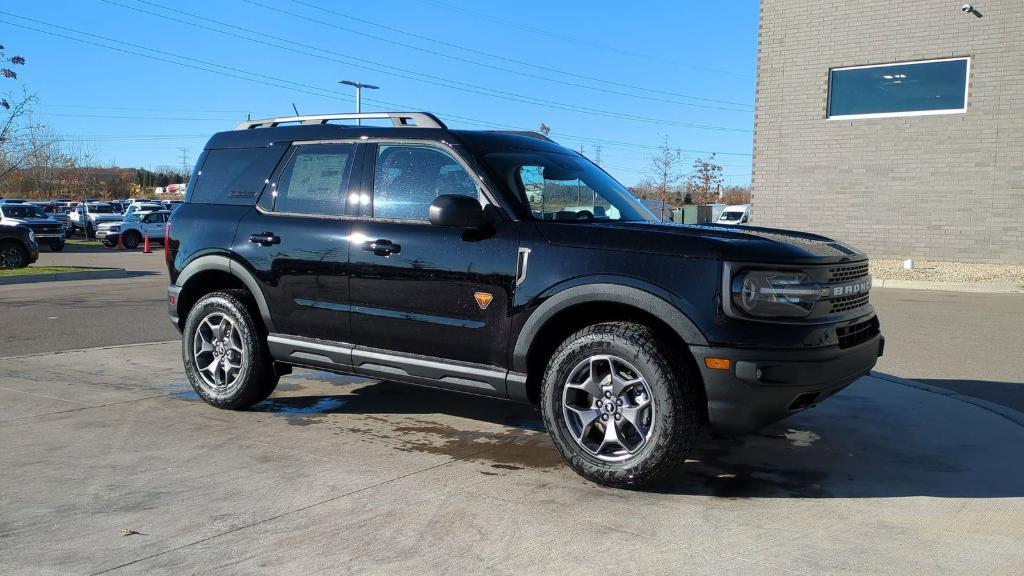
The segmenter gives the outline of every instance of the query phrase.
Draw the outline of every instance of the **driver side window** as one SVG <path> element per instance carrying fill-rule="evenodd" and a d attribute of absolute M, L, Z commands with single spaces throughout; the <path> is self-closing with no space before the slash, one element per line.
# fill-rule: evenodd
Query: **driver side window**
<path fill-rule="evenodd" d="M 413 145 L 379 145 L 374 174 L 373 214 L 375 218 L 414 220 L 428 221 L 430 203 L 438 196 L 444 194 L 460 194 L 480 199 L 480 194 L 473 179 L 454 158 L 437 148 Z"/>

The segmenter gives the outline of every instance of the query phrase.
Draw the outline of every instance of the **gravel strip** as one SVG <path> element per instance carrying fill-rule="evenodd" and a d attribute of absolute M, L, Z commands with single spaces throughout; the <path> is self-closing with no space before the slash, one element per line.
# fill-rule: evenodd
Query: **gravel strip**
<path fill-rule="evenodd" d="M 873 278 L 879 280 L 915 280 L 937 282 L 972 283 L 1024 283 L 1024 265 L 1008 265 L 914 260 L 914 269 L 904 270 L 902 260 L 871 260 L 870 265 L 870 272 Z"/>

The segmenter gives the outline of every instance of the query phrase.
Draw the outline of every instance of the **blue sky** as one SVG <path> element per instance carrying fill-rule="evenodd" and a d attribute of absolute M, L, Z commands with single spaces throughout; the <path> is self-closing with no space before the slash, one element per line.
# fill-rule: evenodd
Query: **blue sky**
<path fill-rule="evenodd" d="M 29 60 L 18 76 L 39 99 L 38 119 L 60 133 L 83 142 L 98 163 L 125 166 L 180 165 L 183 146 L 194 161 L 210 133 L 230 128 L 241 119 L 292 114 L 292 103 L 304 114 L 354 110 L 352 90 L 336 81 L 350 79 L 381 86 L 381 90 L 364 92 L 363 110 L 435 111 L 450 127 L 536 129 L 541 122 L 551 127 L 551 137 L 594 158 L 600 145 L 601 164 L 624 183 L 633 184 L 649 173 L 650 157 L 665 134 L 689 162 L 714 150 L 730 183 L 747 184 L 750 179 L 758 7 L 756 0 L 721 2 L 561 2 L 528 0 L 484 3 L 447 0 L 352 2 L 321 0 L 42 0 L 4 3 L 0 10 L 0 43 Z"/>

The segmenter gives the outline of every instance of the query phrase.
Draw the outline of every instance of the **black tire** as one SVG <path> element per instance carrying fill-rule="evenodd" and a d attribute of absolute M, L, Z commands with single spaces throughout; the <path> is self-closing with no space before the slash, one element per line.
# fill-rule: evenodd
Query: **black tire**
<path fill-rule="evenodd" d="M 133 249 L 137 248 L 142 241 L 141 235 L 137 232 L 130 230 L 122 235 L 122 241 L 125 248 L 129 249 Z"/>
<path fill-rule="evenodd" d="M 541 383 L 541 408 L 545 424 L 555 446 L 570 467 L 582 476 L 599 484 L 615 487 L 641 487 L 666 477 L 683 461 L 696 443 L 701 421 L 698 403 L 700 380 L 689 365 L 671 360 L 667 349 L 648 326 L 629 322 L 609 322 L 589 326 L 569 336 L 550 358 Z M 650 434 L 643 444 L 637 443 L 635 453 L 621 455 L 622 460 L 610 461 L 601 458 L 578 442 L 570 428 L 563 406 L 563 395 L 569 379 L 589 357 L 611 355 L 631 365 L 646 382 L 646 389 L 654 409 L 647 414 Z M 596 426 L 599 436 L 605 424 L 594 418 L 591 433 Z"/>
<path fill-rule="evenodd" d="M 91 224 L 86 226 L 84 233 L 86 240 L 91 240 L 95 239 L 95 232 Z"/>
<path fill-rule="evenodd" d="M 5 241 L 0 243 L 0 269 L 15 269 L 27 267 L 29 255 L 27 248 L 19 243 L 14 241 Z"/>
<path fill-rule="evenodd" d="M 55 252 L 59 252 L 63 250 L 65 246 L 65 242 L 63 241 L 59 241 L 61 242 L 55 242 L 51 244 L 50 245 L 51 251 Z"/>
<path fill-rule="evenodd" d="M 275 390 L 279 377 L 273 367 L 263 328 L 253 311 L 255 306 L 249 294 L 243 290 L 226 290 L 211 293 L 201 298 L 189 312 L 183 332 L 182 351 L 185 369 L 191 384 L 196 393 L 210 405 L 225 409 L 243 409 L 265 400 Z M 238 341 L 245 353 L 240 362 L 241 366 L 232 382 L 220 389 L 210 383 L 204 376 L 197 362 L 194 352 L 198 328 L 211 314 L 227 317 L 238 332 Z"/>

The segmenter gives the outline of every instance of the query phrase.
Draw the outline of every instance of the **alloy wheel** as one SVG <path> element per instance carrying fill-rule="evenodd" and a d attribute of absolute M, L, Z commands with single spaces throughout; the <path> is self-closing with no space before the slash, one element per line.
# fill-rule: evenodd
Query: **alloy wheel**
<path fill-rule="evenodd" d="M 22 255 L 19 249 L 13 246 L 8 246 L 0 250 L 0 269 L 12 269 L 21 267 L 23 264 L 22 259 Z"/>
<path fill-rule="evenodd" d="M 594 355 L 583 360 L 571 371 L 564 387 L 562 405 L 565 423 L 573 439 L 589 454 L 601 460 L 612 462 L 629 459 L 645 447 L 652 436 L 655 419 L 655 403 L 649 387 L 641 372 L 621 358 L 613 355 Z"/>
<path fill-rule="evenodd" d="M 232 320 L 223 312 L 213 312 L 205 317 L 197 326 L 193 344 L 193 353 L 196 367 L 205 385 L 214 393 L 222 393 L 237 383 L 246 356 L 240 333 Z"/>

